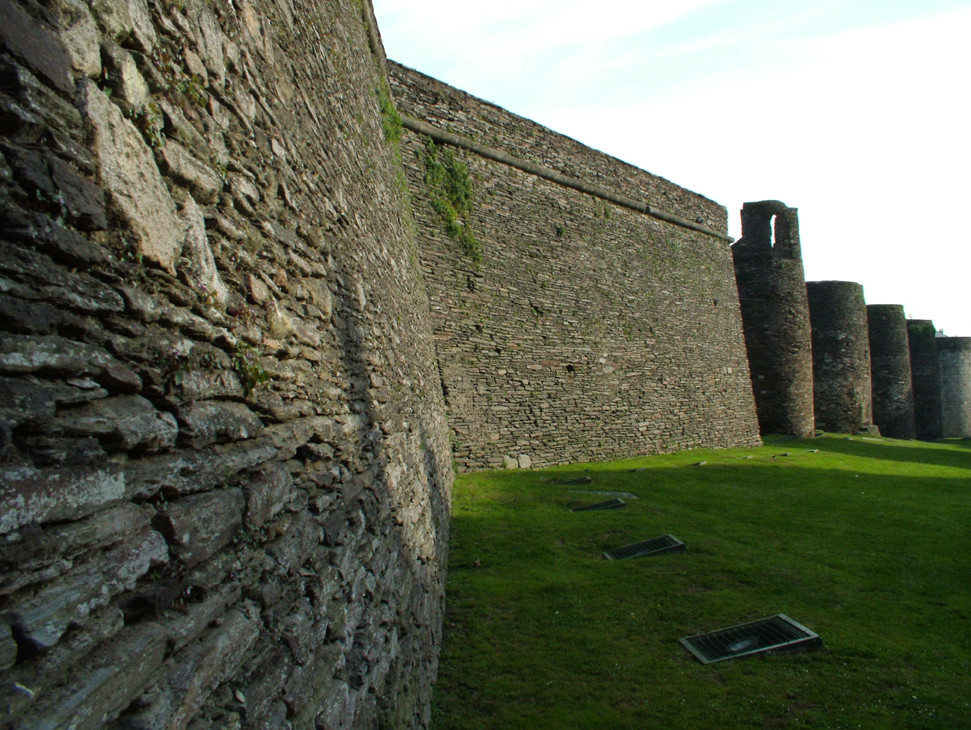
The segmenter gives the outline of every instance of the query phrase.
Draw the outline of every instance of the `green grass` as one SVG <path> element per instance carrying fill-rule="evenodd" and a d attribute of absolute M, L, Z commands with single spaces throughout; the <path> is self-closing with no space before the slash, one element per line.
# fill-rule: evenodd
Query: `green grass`
<path fill-rule="evenodd" d="M 703 451 L 535 471 L 487 472 L 460 476 L 455 485 L 445 635 L 433 705 L 433 728 L 947 728 L 971 727 L 971 442 L 924 443 L 826 435 L 812 440 L 769 440 L 762 449 Z M 677 639 L 782 612 L 821 634 L 824 648 L 812 653 L 756 657 L 704 666 L 688 654 Z M 688 552 L 614 562 L 601 558 L 602 550 L 670 532 L 687 543 Z M 622 510 L 571 514 L 570 507 L 599 500 L 596 496 L 570 493 L 575 488 L 629 491 L 639 497 Z M 587 474 L 593 483 L 573 488 L 557 482 Z"/>

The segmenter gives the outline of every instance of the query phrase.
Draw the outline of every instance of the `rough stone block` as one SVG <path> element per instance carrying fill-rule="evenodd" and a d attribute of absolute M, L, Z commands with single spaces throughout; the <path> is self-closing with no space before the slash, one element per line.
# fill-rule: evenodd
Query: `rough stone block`
<path fill-rule="evenodd" d="M 278 453 L 276 448 L 260 442 L 246 441 L 213 447 L 197 452 L 179 452 L 175 454 L 151 457 L 131 462 L 126 467 L 126 477 L 131 487 L 131 497 L 148 498 L 160 491 L 168 495 L 196 493 L 212 489 L 236 478 L 240 473 L 273 459 Z"/>
<path fill-rule="evenodd" d="M 165 664 L 158 682 L 158 690 L 147 697 L 149 703 L 146 708 L 124 718 L 124 725 L 131 730 L 157 730 L 161 728 L 182 728 L 186 726 L 216 686 L 236 672 L 246 654 L 259 635 L 260 623 L 258 609 L 251 602 L 243 609 L 234 609 L 228 612 L 219 626 L 208 632 L 199 642 L 192 644 L 176 654 Z"/>
<path fill-rule="evenodd" d="M 99 51 L 100 36 L 97 26 L 87 4 L 81 0 L 58 0 L 50 6 L 59 22 L 60 29 L 59 36 L 70 59 L 73 69 L 83 75 L 93 78 L 101 73 L 101 63 Z"/>
<path fill-rule="evenodd" d="M 141 389 L 141 379 L 136 373 L 103 350 L 91 345 L 56 336 L 12 335 L 0 340 L 0 372 L 15 374 L 35 373 L 45 375 L 76 377 L 91 376 L 110 388 L 131 392 Z"/>
<path fill-rule="evenodd" d="M 227 401 L 194 401 L 179 410 L 179 419 L 183 425 L 183 434 L 196 449 L 218 442 L 243 440 L 257 436 L 263 428 L 262 423 L 244 404 Z"/>
<path fill-rule="evenodd" d="M 66 162 L 52 152 L 5 145 L 0 146 L 11 165 L 16 179 L 31 193 L 38 197 L 53 214 L 69 220 L 83 230 L 101 230 L 107 226 L 104 195 L 99 187 L 82 176 Z"/>
<path fill-rule="evenodd" d="M 17 730 L 67 728 L 74 730 L 97 730 L 106 726 L 143 691 L 145 683 L 162 664 L 166 647 L 165 635 L 158 626 L 150 624 L 128 629 L 95 651 L 72 675 L 66 683 L 53 691 L 41 694 L 27 713 L 13 724 Z"/>
<path fill-rule="evenodd" d="M 106 41 L 101 48 L 102 58 L 106 69 L 105 74 L 113 92 L 112 99 L 120 103 L 125 112 L 132 114 L 141 109 L 148 101 L 150 97 L 150 91 L 147 83 L 139 71 L 134 59 L 130 53 L 112 41 Z"/>
<path fill-rule="evenodd" d="M 125 496 L 125 479 L 123 471 L 118 465 L 108 464 L 102 466 L 79 469 L 55 469 L 41 470 L 29 467 L 9 467 L 0 469 L 0 534 L 5 534 L 33 522 L 46 522 L 80 518 L 92 513 L 100 507 Z"/>
<path fill-rule="evenodd" d="M 70 624 L 83 624 L 94 609 L 106 605 L 113 595 L 132 588 L 139 577 L 147 572 L 151 566 L 168 560 L 168 551 L 165 542 L 157 532 L 147 528 L 139 531 L 123 543 L 84 565 L 78 566 L 70 573 L 40 588 L 30 597 L 22 600 L 15 596 L 10 611 L 11 621 L 19 636 L 39 648 L 45 649 L 55 645 Z"/>
<path fill-rule="evenodd" d="M 223 185 L 223 181 L 211 166 L 200 161 L 176 141 L 170 140 L 160 149 L 161 159 L 168 173 L 172 175 L 175 179 L 189 188 L 194 198 L 203 203 L 209 204 L 214 202 Z"/>
<path fill-rule="evenodd" d="M 181 213 L 186 232 L 183 248 L 183 253 L 190 263 L 182 273 L 189 284 L 197 291 L 210 297 L 214 304 L 221 305 L 225 303 L 229 293 L 221 279 L 206 234 L 205 221 L 202 211 L 191 195 L 186 200 Z"/>
<path fill-rule="evenodd" d="M 92 436 L 98 438 L 106 448 L 115 450 L 156 452 L 173 448 L 178 434 L 178 425 L 174 416 L 170 413 L 158 411 L 146 398 L 137 395 L 108 398 L 88 403 L 81 407 L 60 414 L 56 422 L 67 434 L 78 436 Z"/>
<path fill-rule="evenodd" d="M 10 625 L 6 623 L 0 624 L 0 671 L 5 671 L 11 667 L 16 662 L 18 648 L 13 636 Z"/>
<path fill-rule="evenodd" d="M 138 252 L 146 258 L 171 272 L 182 247 L 185 229 L 155 163 L 154 156 L 136 129 L 94 83 L 86 82 L 82 84 L 81 99 L 82 109 L 91 128 L 93 144 L 97 157 L 102 185 L 106 189 L 110 206 L 127 224 L 136 237 Z"/>
<path fill-rule="evenodd" d="M 88 267 L 92 264 L 106 264 L 110 259 L 108 252 L 101 246 L 90 241 L 78 232 L 62 225 L 47 215 L 35 212 L 27 212 L 11 209 L 0 214 L 3 224 L 4 237 L 39 249 L 56 259 L 72 266 Z"/>
<path fill-rule="evenodd" d="M 292 496 L 293 482 L 289 469 L 277 462 L 270 462 L 251 474 L 243 483 L 243 491 L 246 497 L 247 504 L 245 517 L 247 526 L 252 529 L 258 529 L 267 521 L 276 515 L 286 504 Z"/>
<path fill-rule="evenodd" d="M 9 50 L 28 64 L 31 68 L 59 90 L 68 94 L 74 92 L 74 85 L 70 73 L 70 60 L 60 40 L 37 20 L 31 17 L 16 2 L 4 2 L 0 7 L 0 38 Z"/>
<path fill-rule="evenodd" d="M 97 513 L 78 521 L 50 526 L 45 529 L 35 527 L 22 530 L 21 539 L 0 545 L 0 595 L 7 595 L 26 586 L 56 577 L 73 566 L 75 559 L 82 554 L 112 545 L 134 531 L 148 526 L 150 518 L 149 511 L 133 504 L 123 504 Z"/>
<path fill-rule="evenodd" d="M 174 546 L 177 555 L 189 568 L 200 563 L 229 543 L 241 522 L 244 500 L 240 489 L 228 489 L 205 494 L 191 495 L 169 503 L 166 508 L 154 518 L 153 523 Z"/>

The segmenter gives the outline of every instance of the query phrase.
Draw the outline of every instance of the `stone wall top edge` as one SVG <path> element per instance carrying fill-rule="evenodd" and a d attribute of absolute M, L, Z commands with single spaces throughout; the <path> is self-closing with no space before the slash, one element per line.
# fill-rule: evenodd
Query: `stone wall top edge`
<path fill-rule="evenodd" d="M 597 155 L 618 164 L 636 174 L 644 175 L 676 192 L 691 196 L 700 204 L 711 206 L 719 211 L 719 215 L 723 220 L 721 227 L 727 232 L 727 207 L 709 197 L 680 185 L 664 177 L 651 172 L 610 154 L 597 149 L 583 142 L 509 110 L 495 103 L 462 90 L 436 78 L 389 58 L 387 62 L 389 75 L 393 76 L 398 72 L 420 78 L 425 83 L 432 84 L 457 97 L 489 107 L 498 114 L 530 125 L 543 135 L 582 149 L 593 155 Z"/>

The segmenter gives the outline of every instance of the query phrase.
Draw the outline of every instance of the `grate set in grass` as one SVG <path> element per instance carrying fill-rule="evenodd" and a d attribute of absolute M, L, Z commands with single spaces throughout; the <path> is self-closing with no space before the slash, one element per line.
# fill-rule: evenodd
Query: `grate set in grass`
<path fill-rule="evenodd" d="M 446 631 L 433 703 L 434 728 L 518 728 L 771 727 L 959 728 L 971 723 L 971 442 L 925 443 L 827 436 L 811 440 L 770 440 L 760 449 L 695 452 L 546 470 L 490 472 L 460 476 L 454 491 Z M 794 617 L 824 638 L 824 648 L 817 652 L 700 665 L 677 639 L 779 613 Z M 688 552 L 620 561 L 604 560 L 603 550 L 670 532 L 688 544 Z M 636 494 L 624 509 L 570 512 L 591 500 L 563 483 L 589 475 L 588 489 Z"/>

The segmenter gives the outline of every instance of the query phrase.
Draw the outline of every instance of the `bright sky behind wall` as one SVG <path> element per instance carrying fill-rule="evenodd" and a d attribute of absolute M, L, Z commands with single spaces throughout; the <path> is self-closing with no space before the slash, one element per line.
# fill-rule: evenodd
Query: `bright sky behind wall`
<path fill-rule="evenodd" d="M 903 303 L 908 317 L 930 319 L 951 336 L 971 336 L 971 0 L 492 0 L 468 3 L 451 0 L 372 0 L 388 57 L 706 196 L 728 207 L 730 235 L 740 236 L 739 212 L 743 202 L 775 198 L 798 209 L 806 280 L 844 280 L 862 283 L 867 303 Z"/>

